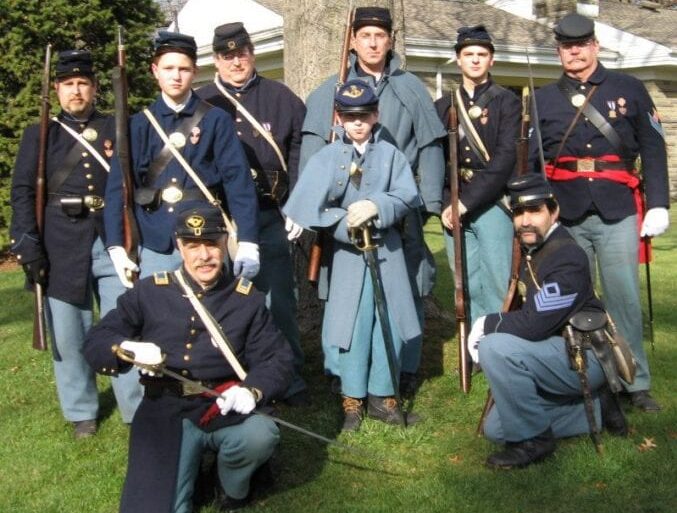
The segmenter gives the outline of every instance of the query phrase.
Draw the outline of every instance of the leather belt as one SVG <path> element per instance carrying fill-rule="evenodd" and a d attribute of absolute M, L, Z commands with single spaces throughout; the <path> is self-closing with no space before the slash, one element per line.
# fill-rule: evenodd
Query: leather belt
<path fill-rule="evenodd" d="M 227 379 L 217 380 L 195 380 L 195 383 L 187 383 L 174 380 L 159 380 L 152 378 L 142 377 L 140 381 L 144 388 L 144 396 L 152 398 L 156 398 L 166 394 L 178 397 L 183 397 L 198 396 L 204 392 L 197 385 L 213 389 L 225 381 Z"/>
<path fill-rule="evenodd" d="M 92 211 L 100 210 L 104 208 L 104 198 L 97 195 L 85 195 L 81 196 L 77 195 L 62 195 L 49 193 L 48 198 L 47 205 L 52 206 L 62 206 L 66 203 L 79 203 L 84 207 Z"/>
<path fill-rule="evenodd" d="M 579 172 L 612 171 L 621 171 L 632 172 L 634 168 L 634 162 L 626 161 L 611 162 L 605 160 L 590 158 L 585 158 L 568 161 L 558 161 L 555 165 L 556 168 Z"/>

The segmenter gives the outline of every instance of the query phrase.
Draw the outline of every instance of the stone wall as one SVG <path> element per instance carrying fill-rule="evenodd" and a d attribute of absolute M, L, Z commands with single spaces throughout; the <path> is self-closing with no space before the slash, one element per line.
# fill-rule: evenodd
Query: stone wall
<path fill-rule="evenodd" d="M 662 123 L 665 135 L 668 153 L 668 167 L 670 179 L 670 188 L 671 198 L 677 199 L 677 82 L 671 81 L 647 81 L 645 84 L 658 110 Z"/>

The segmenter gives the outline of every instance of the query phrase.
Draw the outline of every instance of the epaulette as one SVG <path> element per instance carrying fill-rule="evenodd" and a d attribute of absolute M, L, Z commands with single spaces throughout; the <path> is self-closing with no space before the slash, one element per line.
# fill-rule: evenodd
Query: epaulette
<path fill-rule="evenodd" d="M 158 286 L 165 286 L 170 284 L 171 280 L 170 274 L 165 271 L 161 271 L 163 272 L 158 272 L 154 273 L 153 278 L 154 276 L 154 284 Z"/>
<path fill-rule="evenodd" d="M 251 291 L 253 284 L 249 279 L 242 277 L 239 280 L 235 290 L 239 293 L 245 295 L 249 295 Z"/>

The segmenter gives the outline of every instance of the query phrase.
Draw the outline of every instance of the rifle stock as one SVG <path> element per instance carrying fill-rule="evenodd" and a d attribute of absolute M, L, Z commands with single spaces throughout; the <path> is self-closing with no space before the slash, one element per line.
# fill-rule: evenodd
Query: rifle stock
<path fill-rule="evenodd" d="M 36 171 L 35 210 L 36 227 L 41 241 L 43 236 L 46 195 L 46 164 L 49 124 L 50 102 L 49 98 L 50 86 L 51 44 L 47 44 L 45 54 L 41 95 L 41 102 L 39 136 L 38 165 Z M 42 285 L 35 283 L 34 288 L 34 320 L 32 345 L 34 349 L 43 351 L 47 349 L 44 303 L 44 290 Z"/>
<path fill-rule="evenodd" d="M 449 159 L 452 219 L 453 229 L 452 229 L 454 249 L 454 290 L 456 325 L 458 338 L 459 368 L 460 384 L 462 391 L 466 394 L 470 392 L 472 375 L 472 362 L 468 350 L 468 335 L 469 331 L 465 287 L 466 278 L 465 273 L 465 252 L 459 208 L 459 183 L 458 160 L 458 120 L 456 108 L 454 104 L 454 96 L 452 91 L 449 112 Z"/>
<path fill-rule="evenodd" d="M 344 29 L 343 43 L 341 49 L 337 86 L 337 90 L 346 80 L 349 69 L 350 43 L 352 27 L 354 16 L 354 8 L 350 2 L 346 22 Z M 307 279 L 312 283 L 317 283 L 321 266 L 322 252 L 325 242 L 326 237 L 323 231 L 318 231 L 310 249 Z M 336 135 L 332 128 L 338 123 L 338 114 L 334 108 L 332 116 L 332 122 L 328 139 L 330 143 L 335 141 Z"/>
<path fill-rule="evenodd" d="M 126 73 L 126 53 L 122 35 L 122 27 L 118 27 L 118 66 L 114 67 L 112 73 L 112 86 L 114 95 L 115 107 L 116 153 L 121 170 L 123 189 L 123 246 L 129 257 L 134 262 L 138 262 L 138 228 L 134 215 L 133 190 L 134 186 L 131 168 L 129 146 L 128 121 L 129 117 L 128 100 L 128 85 Z"/>

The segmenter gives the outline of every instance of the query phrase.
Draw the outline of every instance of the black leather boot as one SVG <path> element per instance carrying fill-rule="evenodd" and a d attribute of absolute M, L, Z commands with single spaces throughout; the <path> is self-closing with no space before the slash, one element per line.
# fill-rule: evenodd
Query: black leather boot
<path fill-rule="evenodd" d="M 359 430 L 364 416 L 364 401 L 353 397 L 343 396 L 342 406 L 344 413 L 344 422 L 341 430 L 348 432 L 355 432 Z"/>
<path fill-rule="evenodd" d="M 403 413 L 400 408 L 394 396 L 380 396 L 368 395 L 368 400 L 367 413 L 369 417 L 382 421 L 388 424 L 410 426 L 416 423 L 420 418 L 414 413 Z"/>
<path fill-rule="evenodd" d="M 599 396 L 601 408 L 602 422 L 603 428 L 607 430 L 612 436 L 626 437 L 628 434 L 628 427 L 625 415 L 620 405 L 618 397 L 611 392 L 609 388 L 606 386 L 601 389 Z"/>
<path fill-rule="evenodd" d="M 650 394 L 648 390 L 643 390 L 630 393 L 630 398 L 633 406 L 644 412 L 649 413 L 655 413 L 661 411 L 661 406 L 657 402 Z"/>
<path fill-rule="evenodd" d="M 507 442 L 503 450 L 489 456 L 486 463 L 489 467 L 500 469 L 507 469 L 525 467 L 531 464 L 542 460 L 553 453 L 556 446 L 554 436 L 550 427 L 546 431 L 536 437 L 518 442 Z"/>

